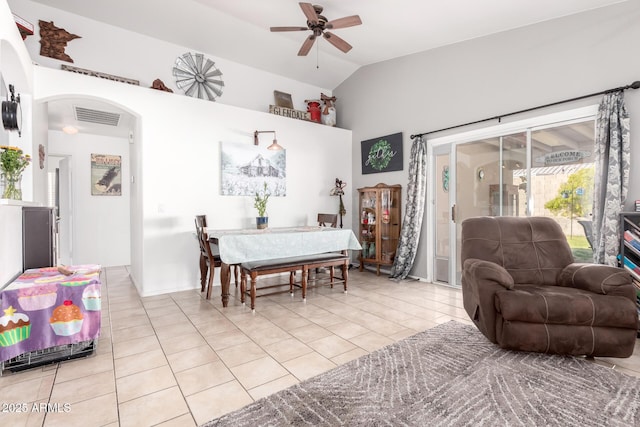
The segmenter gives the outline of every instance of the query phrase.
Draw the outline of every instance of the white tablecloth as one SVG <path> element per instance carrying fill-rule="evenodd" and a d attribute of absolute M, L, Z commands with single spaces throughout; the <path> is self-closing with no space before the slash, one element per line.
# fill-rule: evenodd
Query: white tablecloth
<path fill-rule="evenodd" d="M 287 257 L 309 255 L 327 252 L 335 252 L 345 250 L 361 250 L 361 246 L 352 230 L 326 227 L 309 226 L 307 227 L 279 228 L 231 230 L 207 230 L 210 239 L 217 242 L 221 259 L 225 264 L 237 264 L 246 262 Z"/>

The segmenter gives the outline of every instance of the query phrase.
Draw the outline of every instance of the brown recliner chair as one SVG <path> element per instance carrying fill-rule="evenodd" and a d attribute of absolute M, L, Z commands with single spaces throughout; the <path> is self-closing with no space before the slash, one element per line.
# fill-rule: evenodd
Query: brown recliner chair
<path fill-rule="evenodd" d="M 628 273 L 622 269 L 603 265 L 574 263 L 571 250 L 559 224 L 551 218 L 539 217 L 473 217 L 462 222 L 462 235 L 461 260 L 463 264 L 462 281 L 463 300 L 465 309 L 477 327 L 489 340 L 503 348 L 516 350 L 577 355 L 617 357 L 628 357 L 633 353 L 638 326 L 634 286 Z"/>

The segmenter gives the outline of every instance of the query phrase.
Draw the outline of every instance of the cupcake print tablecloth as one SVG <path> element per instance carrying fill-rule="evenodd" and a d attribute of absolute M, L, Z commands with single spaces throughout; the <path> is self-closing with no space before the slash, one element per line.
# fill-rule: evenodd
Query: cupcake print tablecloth
<path fill-rule="evenodd" d="M 32 269 L 26 271 L 0 292 L 0 361 L 5 361 L 27 352 L 96 339 L 99 337 L 101 317 L 101 298 L 100 265 L 78 265 L 65 267 L 69 270 L 63 274 L 55 267 Z"/>

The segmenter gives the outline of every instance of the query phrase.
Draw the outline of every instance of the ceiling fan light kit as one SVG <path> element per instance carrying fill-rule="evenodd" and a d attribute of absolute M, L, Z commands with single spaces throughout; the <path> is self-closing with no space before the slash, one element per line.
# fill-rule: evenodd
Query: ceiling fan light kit
<path fill-rule="evenodd" d="M 362 21 L 358 15 L 349 16 L 329 21 L 322 14 L 324 7 L 301 2 L 299 4 L 307 20 L 307 27 L 296 26 L 280 27 L 270 27 L 271 32 L 305 31 L 309 30 L 313 33 L 307 37 L 298 52 L 298 56 L 306 56 L 311 49 L 316 39 L 321 36 L 338 49 L 345 53 L 352 49 L 352 46 L 343 39 L 327 30 L 332 30 L 361 25 Z"/>

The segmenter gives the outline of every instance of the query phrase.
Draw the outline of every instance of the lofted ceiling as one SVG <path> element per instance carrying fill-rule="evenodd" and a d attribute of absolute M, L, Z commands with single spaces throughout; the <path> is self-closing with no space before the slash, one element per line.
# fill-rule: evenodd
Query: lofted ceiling
<path fill-rule="evenodd" d="M 360 0 L 317 0 L 324 9 L 322 14 L 329 20 L 355 15 L 360 15 L 362 25 L 332 31 L 354 47 L 345 54 L 323 39 L 318 39 L 307 56 L 297 56 L 298 51 L 310 31 L 270 32 L 270 26 L 306 26 L 306 19 L 297 0 L 120 0 L 98 1 L 74 0 L 32 0 L 35 2 L 146 35 L 332 91 L 361 67 L 383 61 L 427 50 L 617 3 L 628 0 Z"/>
<path fill-rule="evenodd" d="M 297 80 L 330 90 L 334 89 L 360 67 L 371 64 L 576 13 L 625 1 L 621 0 L 354 0 L 318 0 L 328 20 L 354 15 L 362 17 L 362 25 L 333 31 L 348 42 L 354 47 L 347 53 L 341 52 L 322 38 L 307 56 L 298 57 L 297 53 L 309 32 L 271 33 L 270 26 L 306 26 L 306 19 L 297 0 L 120 0 L 98 1 L 76 0 L 33 0 L 47 6 L 61 9 L 99 21 Z"/>

